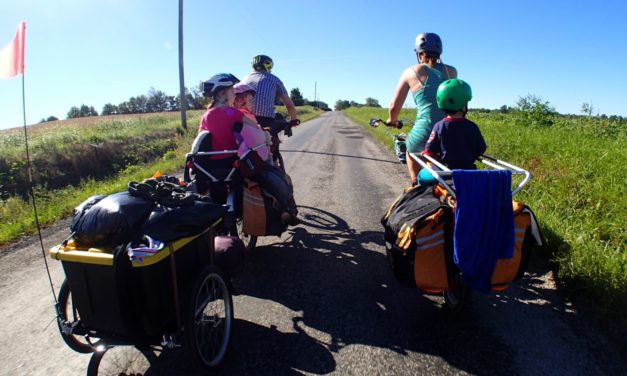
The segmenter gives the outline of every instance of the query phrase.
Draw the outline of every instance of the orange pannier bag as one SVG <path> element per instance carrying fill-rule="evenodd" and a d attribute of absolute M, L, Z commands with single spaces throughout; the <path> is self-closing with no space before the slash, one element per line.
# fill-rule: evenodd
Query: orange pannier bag
<path fill-rule="evenodd" d="M 542 242 L 536 227 L 537 236 L 532 233 L 532 224 L 537 227 L 533 213 L 524 205 L 521 202 L 513 201 L 515 236 L 514 250 L 512 258 L 506 259 L 498 259 L 491 279 L 493 291 L 499 291 L 508 288 L 508 283 L 521 278 L 527 268 L 531 245 L 541 245 Z"/>
<path fill-rule="evenodd" d="M 250 180 L 247 180 L 243 188 L 243 232 L 249 235 L 258 236 L 266 235 L 266 229 L 267 225 L 266 220 L 266 209 L 263 195 L 261 187 L 257 183 Z"/>
<path fill-rule="evenodd" d="M 426 292 L 431 293 L 438 293 L 444 291 L 449 290 L 449 286 L 447 269 L 445 248 L 447 244 L 446 237 L 450 237 L 448 229 L 445 229 L 445 220 L 452 218 L 446 215 L 446 208 L 441 208 L 421 222 L 421 227 L 415 232 L 414 279 L 417 287 Z"/>

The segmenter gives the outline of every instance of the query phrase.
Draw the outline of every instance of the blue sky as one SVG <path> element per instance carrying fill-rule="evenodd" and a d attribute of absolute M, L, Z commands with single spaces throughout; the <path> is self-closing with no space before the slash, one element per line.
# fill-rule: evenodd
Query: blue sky
<path fill-rule="evenodd" d="M 471 84 L 474 96 L 470 107 L 497 108 L 504 104 L 511 106 L 521 96 L 532 93 L 548 101 L 561 113 L 580 113 L 581 103 L 591 103 L 599 113 L 627 116 L 627 74 L 623 71 L 627 63 L 627 1 L 446 1 L 274 1 L 186 0 L 184 6 L 185 77 L 187 86 L 192 86 L 218 72 L 230 72 L 241 78 L 249 72 L 251 57 L 262 52 L 275 60 L 275 72 L 289 89 L 299 87 L 306 98 L 313 100 L 316 81 L 319 99 L 332 106 L 338 98 L 361 102 L 371 96 L 387 107 L 402 70 L 415 63 L 413 44 L 416 34 L 426 31 L 438 33 L 444 41 L 443 61 L 456 67 L 460 76 Z M 146 94 L 151 87 L 173 95 L 178 92 L 178 0 L 66 0 L 62 1 L 23 0 L 0 2 L 0 49 L 11 40 L 20 21 L 27 21 L 25 69 L 27 124 L 52 115 L 64 119 L 71 106 L 92 105 L 100 112 L 104 103 L 118 104 L 135 95 Z M 21 78 L 0 80 L 0 129 L 22 125 Z"/>

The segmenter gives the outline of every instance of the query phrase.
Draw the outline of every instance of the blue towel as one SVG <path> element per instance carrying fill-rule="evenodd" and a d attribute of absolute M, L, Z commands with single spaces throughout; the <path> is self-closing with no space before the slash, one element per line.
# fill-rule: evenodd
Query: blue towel
<path fill-rule="evenodd" d="M 514 237 L 514 225 L 511 188 L 511 170 L 453 170 L 453 181 L 456 188 L 457 206 L 455 217 L 454 242 L 454 261 L 462 273 L 465 283 L 470 287 L 478 291 L 488 293 L 491 289 L 491 278 L 498 258 L 509 258 L 513 257 Z"/>

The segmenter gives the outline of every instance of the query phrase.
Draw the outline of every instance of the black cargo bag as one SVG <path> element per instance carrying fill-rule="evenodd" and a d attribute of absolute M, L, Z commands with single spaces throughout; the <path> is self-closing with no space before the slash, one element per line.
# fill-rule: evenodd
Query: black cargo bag
<path fill-rule="evenodd" d="M 89 198 L 75 209 L 70 229 L 78 247 L 87 247 L 111 249 L 120 244 L 129 241 L 153 209 L 155 207 L 155 203 L 136 197 L 125 191 L 109 195 L 105 197 L 95 196 Z"/>
<path fill-rule="evenodd" d="M 427 218 L 445 207 L 433 193 L 433 187 L 429 186 L 406 187 L 403 192 L 390 206 L 388 210 L 381 220 L 385 232 L 384 234 L 387 257 L 396 278 L 403 287 L 417 287 L 415 279 L 415 259 L 416 245 L 415 234 Z M 449 235 L 450 229 L 447 225 L 445 236 Z M 450 208 L 446 208 L 446 213 L 450 212 Z"/>

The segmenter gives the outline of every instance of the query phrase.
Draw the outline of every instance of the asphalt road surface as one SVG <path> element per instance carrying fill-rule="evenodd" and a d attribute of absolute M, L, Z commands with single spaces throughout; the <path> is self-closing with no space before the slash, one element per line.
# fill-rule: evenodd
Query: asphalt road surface
<path fill-rule="evenodd" d="M 603 322 L 565 301 L 556 290 L 552 275 L 541 261 L 533 261 L 526 278 L 502 293 L 486 295 L 474 293 L 467 309 L 459 315 L 448 312 L 437 297 L 424 297 L 416 290 L 399 287 L 394 278 L 385 258 L 380 217 L 407 182 L 405 167 L 397 162 L 394 155 L 341 113 L 329 112 L 294 129 L 294 137 L 285 140 L 282 148 L 288 171 L 293 179 L 302 223 L 290 229 L 281 237 L 262 238 L 235 283 L 233 335 L 229 354 L 221 375 L 286 375 L 311 374 L 388 375 L 602 375 L 623 374 L 627 368 L 625 343 L 607 335 L 613 324 Z M 0 250 L 0 375 L 85 375 L 90 356 L 75 353 L 62 342 L 54 318 L 53 300 L 38 239 L 28 238 Z M 162 353 L 145 373 L 156 375 L 197 375 L 183 349 Z M 44 245 L 47 249 L 68 235 L 68 220 L 44 231 Z M 64 277 L 59 261 L 47 259 L 56 291 Z"/>

